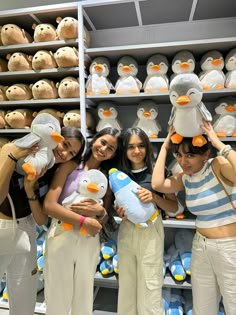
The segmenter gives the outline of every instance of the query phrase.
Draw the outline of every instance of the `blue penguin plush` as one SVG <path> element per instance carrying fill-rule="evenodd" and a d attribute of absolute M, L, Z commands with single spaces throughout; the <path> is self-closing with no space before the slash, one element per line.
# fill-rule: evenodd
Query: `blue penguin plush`
<path fill-rule="evenodd" d="M 115 168 L 111 168 L 109 172 L 109 181 L 110 187 L 113 192 L 115 196 L 115 203 L 118 207 L 122 207 L 125 209 L 125 213 L 130 221 L 143 227 L 147 227 L 148 225 L 147 223 L 149 220 L 154 221 L 153 218 L 156 212 L 153 202 L 145 203 L 141 202 L 137 195 L 138 187 L 140 187 L 136 182 L 131 179 L 128 175 L 122 172 Z"/>

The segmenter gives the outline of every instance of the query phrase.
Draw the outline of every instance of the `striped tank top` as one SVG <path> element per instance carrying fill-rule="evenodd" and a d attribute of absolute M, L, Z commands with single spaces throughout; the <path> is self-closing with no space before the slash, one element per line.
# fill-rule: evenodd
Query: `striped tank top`
<path fill-rule="evenodd" d="M 184 174 L 182 178 L 185 187 L 186 197 L 186 206 L 190 212 L 197 216 L 196 226 L 200 228 L 211 228 L 225 225 L 230 224 L 236 222 L 236 213 L 232 207 L 229 201 L 228 197 L 223 189 L 219 183 L 212 170 L 211 165 L 210 159 L 199 172 L 191 175 Z M 232 201 L 236 206 L 236 187 L 229 186 L 224 183 L 225 188 L 231 197 Z"/>

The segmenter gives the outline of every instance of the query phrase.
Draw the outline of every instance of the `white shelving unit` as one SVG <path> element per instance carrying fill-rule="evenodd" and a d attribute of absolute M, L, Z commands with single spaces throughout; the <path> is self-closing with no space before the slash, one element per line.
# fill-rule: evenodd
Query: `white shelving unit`
<path fill-rule="evenodd" d="M 99 56 L 105 56 L 110 60 L 111 66 L 110 78 L 114 85 L 117 78 L 116 67 L 118 59 L 125 55 L 130 55 L 137 59 L 140 70 L 138 77 L 144 83 L 146 61 L 152 54 L 159 53 L 164 54 L 170 62 L 177 52 L 185 49 L 190 50 L 198 62 L 201 55 L 209 50 L 216 49 L 221 51 L 225 57 L 228 51 L 236 46 L 236 38 L 235 34 L 236 24 L 236 5 L 234 0 L 191 0 L 181 0 L 177 1 L 169 0 L 91 0 L 75 2 L 68 2 L 50 5 L 32 7 L 31 1 L 22 0 L 23 5 L 21 10 L 20 1 L 14 4 L 5 2 L 0 7 L 0 25 L 15 23 L 33 34 L 31 27 L 33 23 L 50 23 L 56 26 L 56 17 L 74 16 L 79 22 L 79 38 L 74 40 L 27 44 L 23 45 L 0 46 L 0 57 L 4 58 L 9 53 L 21 51 L 31 55 L 40 49 L 55 51 L 62 46 L 79 47 L 79 66 L 74 68 L 66 68 L 49 70 L 0 73 L 0 84 L 5 85 L 16 83 L 33 83 L 42 78 L 49 78 L 57 82 L 65 76 L 80 76 L 80 99 L 33 100 L 12 102 L 8 101 L 0 102 L 0 108 L 8 109 L 28 107 L 38 110 L 48 107 L 66 110 L 80 106 L 81 114 L 81 131 L 86 135 L 85 111 L 89 108 L 96 108 L 100 101 L 111 101 L 117 104 L 119 113 L 118 117 L 125 130 L 136 118 L 136 107 L 142 99 L 152 99 L 157 103 L 159 112 L 158 119 L 163 128 L 159 138 L 152 141 L 154 146 L 158 147 L 166 135 L 166 128 L 171 109 L 168 93 L 146 94 L 142 92 L 136 95 L 117 95 L 113 93 L 101 96 L 86 96 L 84 87 L 86 78 L 84 71 L 83 56 L 84 52 L 92 58 Z M 225 89 L 221 90 L 204 91 L 203 100 L 212 113 L 217 99 L 226 96 L 236 96 L 236 89 Z M 194 220 L 187 219 L 179 221 L 174 219 L 164 220 L 165 229 L 187 228 L 194 229 L 195 225 Z M 116 278 L 103 278 L 96 274 L 95 283 L 96 288 L 102 287 L 117 288 L 118 284 Z M 190 282 L 177 283 L 168 275 L 165 280 L 165 286 L 191 289 Z M 0 134 L 18 137 L 31 130 L 25 130 L 1 129 Z M 91 39 L 91 44 L 89 48 L 84 47 L 82 38 L 83 24 L 88 28 Z M 40 313 L 45 313 L 45 305 L 37 302 L 36 311 Z M 0 300 L 0 307 L 8 308 L 8 304 Z M 227 142 L 235 140 L 231 138 L 223 138 Z"/>

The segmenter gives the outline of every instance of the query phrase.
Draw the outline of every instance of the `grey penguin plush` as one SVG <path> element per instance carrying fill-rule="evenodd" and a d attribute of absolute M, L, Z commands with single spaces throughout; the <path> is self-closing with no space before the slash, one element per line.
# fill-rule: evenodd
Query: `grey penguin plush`
<path fill-rule="evenodd" d="M 174 77 L 179 74 L 188 73 L 194 73 L 195 67 L 196 62 L 195 61 L 194 55 L 190 51 L 186 50 L 181 50 L 183 51 L 179 51 L 174 57 L 172 61 L 172 65 L 171 65 L 173 73 L 171 76 L 171 80 L 173 80 Z"/>
<path fill-rule="evenodd" d="M 236 48 L 230 50 L 226 56 L 225 61 L 225 67 L 227 71 L 226 76 L 225 83 L 225 87 L 228 88 L 236 88 Z"/>
<path fill-rule="evenodd" d="M 192 142 L 194 146 L 198 146 L 200 147 L 206 143 L 206 139 L 202 135 L 202 131 L 201 127 L 203 118 L 207 121 L 212 121 L 212 117 L 210 113 L 202 102 L 202 91 L 201 84 L 197 75 L 187 73 L 189 74 L 179 74 L 171 81 L 170 86 L 170 92 L 169 94 L 171 103 L 173 105 L 170 118 L 168 124 L 173 126 L 176 132 L 171 138 L 171 141 L 178 144 L 182 141 L 183 137 L 194 137 Z"/>

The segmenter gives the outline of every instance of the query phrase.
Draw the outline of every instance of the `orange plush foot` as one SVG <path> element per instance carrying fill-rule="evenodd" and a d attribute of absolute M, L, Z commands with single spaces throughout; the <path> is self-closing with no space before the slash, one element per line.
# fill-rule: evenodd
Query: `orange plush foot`
<path fill-rule="evenodd" d="M 205 85 L 201 88 L 203 88 L 203 90 L 209 90 L 211 88 L 209 86 Z"/>
<path fill-rule="evenodd" d="M 158 138 L 158 135 L 156 134 L 151 134 L 150 133 L 149 138 L 153 139 Z"/>
<path fill-rule="evenodd" d="M 168 90 L 168 88 L 160 88 L 160 92 L 167 92 Z"/>
<path fill-rule="evenodd" d="M 34 167 L 29 163 L 27 162 L 23 164 L 22 167 L 23 171 L 27 174 L 28 174 L 28 175 L 27 179 L 30 180 L 31 180 L 35 179 L 36 175 L 36 171 Z"/>
<path fill-rule="evenodd" d="M 216 132 L 217 136 L 221 138 L 222 136 L 222 138 L 227 136 L 226 135 L 224 132 L 217 132 L 217 134 Z"/>
<path fill-rule="evenodd" d="M 200 135 L 200 136 L 193 137 L 193 138 L 192 142 L 193 146 L 201 147 L 208 142 L 206 140 L 203 136 Z"/>
<path fill-rule="evenodd" d="M 62 226 L 62 227 L 65 231 L 69 231 L 73 230 L 73 225 L 68 223 L 63 222 L 61 226 Z"/>
<path fill-rule="evenodd" d="M 183 139 L 184 138 L 180 135 L 176 133 L 172 135 L 171 138 L 172 143 L 177 144 L 181 143 Z"/>
<path fill-rule="evenodd" d="M 216 84 L 216 89 L 224 89 L 224 85 L 222 84 L 218 84 L 217 86 Z"/>
<path fill-rule="evenodd" d="M 79 233 L 85 236 L 88 236 L 88 233 L 85 227 L 82 226 L 79 231 Z"/>

